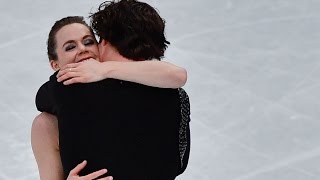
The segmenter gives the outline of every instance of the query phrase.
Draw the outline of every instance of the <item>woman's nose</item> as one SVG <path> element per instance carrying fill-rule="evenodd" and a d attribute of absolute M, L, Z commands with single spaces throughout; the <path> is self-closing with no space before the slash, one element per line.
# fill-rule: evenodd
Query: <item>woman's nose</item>
<path fill-rule="evenodd" d="M 80 51 L 85 51 L 86 50 L 86 46 L 82 44 L 79 44 L 78 46 Z"/>
<path fill-rule="evenodd" d="M 84 45 L 82 44 L 78 46 L 78 52 L 79 50 L 78 54 L 84 54 L 88 52 L 87 49 L 88 48 Z"/>

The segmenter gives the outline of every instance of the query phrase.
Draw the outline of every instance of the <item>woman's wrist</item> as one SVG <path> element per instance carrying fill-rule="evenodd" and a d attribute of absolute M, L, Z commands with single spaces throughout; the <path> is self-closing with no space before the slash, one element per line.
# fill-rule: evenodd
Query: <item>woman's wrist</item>
<path fill-rule="evenodd" d="M 107 62 L 102 62 L 101 66 L 102 70 L 102 73 L 103 79 L 112 78 L 114 77 L 112 77 L 112 73 L 115 69 L 115 67 L 116 67 L 114 62 L 110 61 L 105 61 Z"/>

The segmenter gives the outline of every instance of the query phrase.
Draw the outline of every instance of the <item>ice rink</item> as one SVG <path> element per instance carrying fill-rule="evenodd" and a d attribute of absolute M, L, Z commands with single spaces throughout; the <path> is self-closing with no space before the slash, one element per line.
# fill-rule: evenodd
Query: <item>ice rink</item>
<path fill-rule="evenodd" d="M 190 161 L 186 172 L 176 180 L 320 180 L 320 18 L 320 1 L 315 0 L 149 0 L 147 2 L 157 8 L 167 23 L 166 35 L 171 43 L 166 53 L 166 60 L 186 68 L 188 72 L 188 81 L 184 88 L 189 93 L 191 104 L 191 122 L 192 144 Z M 0 180 L 39 180 L 37 168 L 30 145 L 30 130 L 33 119 L 38 113 L 35 107 L 34 99 L 38 88 L 45 82 L 52 73 L 46 54 L 46 42 L 49 30 L 55 21 L 65 16 L 72 15 L 88 16 L 89 12 L 93 12 L 102 1 L 94 0 L 24 0 L 16 1 L 0 0 L 0 57 L 1 61 L 0 110 Z"/>

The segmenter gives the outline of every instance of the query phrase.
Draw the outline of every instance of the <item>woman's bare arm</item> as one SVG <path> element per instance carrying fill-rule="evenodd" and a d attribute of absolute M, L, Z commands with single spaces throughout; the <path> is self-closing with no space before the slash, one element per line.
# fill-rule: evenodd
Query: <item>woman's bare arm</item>
<path fill-rule="evenodd" d="M 31 134 L 31 142 L 34 155 L 38 166 L 40 178 L 42 180 L 63 180 L 63 172 L 60 155 L 59 149 L 58 130 L 58 125 L 56 117 L 48 113 L 40 113 L 34 120 L 32 125 Z"/>
<path fill-rule="evenodd" d="M 156 87 L 169 88 L 177 88 L 181 87 L 186 83 L 187 77 L 187 73 L 185 69 L 164 61 L 132 61 L 128 62 L 118 61 L 113 61 L 99 62 L 92 59 L 78 63 L 69 64 L 62 68 L 58 74 L 58 82 L 64 81 L 65 85 L 76 83 L 85 83 L 98 81 L 103 79 L 110 78 L 119 79 L 138 83 Z"/>

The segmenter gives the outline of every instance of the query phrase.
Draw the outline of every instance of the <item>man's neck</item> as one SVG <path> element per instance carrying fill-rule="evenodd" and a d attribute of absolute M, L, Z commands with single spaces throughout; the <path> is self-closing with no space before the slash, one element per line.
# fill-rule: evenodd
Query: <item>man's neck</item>
<path fill-rule="evenodd" d="M 122 62 L 128 61 L 126 62 L 131 61 L 133 61 L 124 57 L 119 54 L 119 55 L 112 56 L 108 56 L 102 57 L 103 61 L 124 61 Z"/>
<path fill-rule="evenodd" d="M 125 57 L 120 54 L 114 47 L 110 46 L 105 49 L 105 53 L 102 55 L 101 55 L 100 59 L 103 61 L 132 61 L 132 60 Z"/>

